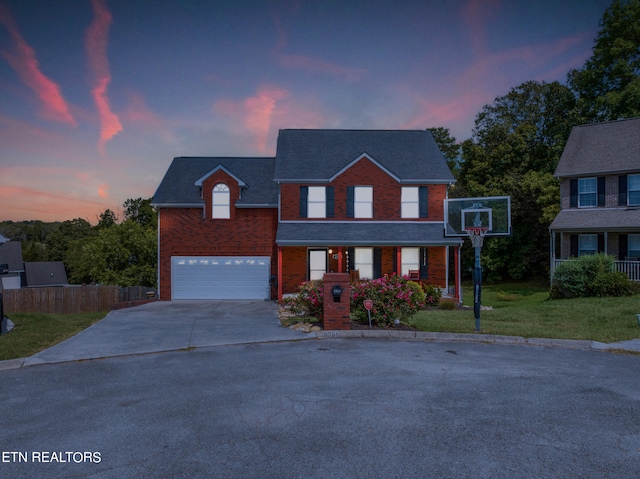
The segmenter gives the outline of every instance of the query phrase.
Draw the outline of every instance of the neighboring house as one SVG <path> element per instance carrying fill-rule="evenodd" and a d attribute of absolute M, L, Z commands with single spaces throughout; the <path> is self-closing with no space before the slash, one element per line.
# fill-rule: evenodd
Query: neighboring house
<path fill-rule="evenodd" d="M 605 252 L 617 257 L 617 270 L 627 272 L 632 279 L 640 280 L 640 182 L 640 117 L 602 123 L 582 125 L 573 128 L 554 175 L 561 180 L 561 210 L 550 226 L 552 259 L 551 264 L 552 274 L 558 261 L 586 254 Z"/>
<path fill-rule="evenodd" d="M 0 266 L 2 269 L 0 276 L 0 290 L 5 289 L 19 289 L 21 286 L 21 277 L 24 272 L 24 266 L 22 252 L 22 246 L 20 242 L 16 241 L 5 241 L 0 243 Z"/>
<path fill-rule="evenodd" d="M 454 179 L 430 132 L 397 130 L 280 130 L 275 158 L 180 157 L 174 159 L 154 196 L 153 204 L 159 212 L 159 290 L 161 299 L 196 299 L 273 298 L 296 292 L 299 284 L 310 279 L 321 279 L 325 272 L 345 272 L 364 278 L 374 278 L 393 273 L 408 275 L 450 291 L 452 296 L 459 298 L 459 248 L 463 240 L 444 236 L 443 202 Z"/>
<path fill-rule="evenodd" d="M 37 287 L 68 286 L 68 281 L 63 261 L 56 261 L 54 262 L 25 262 L 24 265 L 26 281 L 26 287 Z"/>

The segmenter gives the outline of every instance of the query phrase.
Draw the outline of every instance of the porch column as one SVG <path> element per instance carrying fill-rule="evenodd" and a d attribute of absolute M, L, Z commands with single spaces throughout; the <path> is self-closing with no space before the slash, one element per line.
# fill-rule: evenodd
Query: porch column
<path fill-rule="evenodd" d="M 283 296 L 283 287 L 282 283 L 283 279 L 282 271 L 283 273 L 282 256 L 282 248 L 278 245 L 277 258 L 278 263 L 277 266 L 277 281 L 278 295 L 277 297 L 278 301 L 281 301 Z"/>
<path fill-rule="evenodd" d="M 399 276 L 401 276 L 402 266 L 401 260 L 402 256 L 401 251 L 401 247 L 397 247 L 396 252 L 397 250 L 396 257 L 397 255 L 396 261 L 397 265 L 397 269 L 396 274 Z"/>
<path fill-rule="evenodd" d="M 340 246 L 339 245 L 337 252 L 338 250 L 338 273 L 342 273 L 343 271 L 343 248 Z"/>

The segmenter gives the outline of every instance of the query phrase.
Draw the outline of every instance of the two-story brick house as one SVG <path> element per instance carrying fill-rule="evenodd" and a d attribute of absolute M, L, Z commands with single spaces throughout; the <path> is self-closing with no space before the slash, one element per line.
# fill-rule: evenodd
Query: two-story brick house
<path fill-rule="evenodd" d="M 552 259 L 551 268 L 553 272 L 557 261 L 586 254 L 605 252 L 618 258 L 618 270 L 627 272 L 632 279 L 640 280 L 638 273 L 640 253 L 640 118 L 622 120 L 578 126 L 573 128 L 554 175 L 561 180 L 561 210 L 550 226 Z"/>
<path fill-rule="evenodd" d="M 175 158 L 153 198 L 159 213 L 159 286 L 161 299 L 214 298 L 272 298 L 295 292 L 302 281 L 321 278 L 325 272 L 358 272 L 360 278 L 374 278 L 386 274 L 414 274 L 424 281 L 454 291 L 454 296 L 459 297 L 459 248 L 462 240 L 444 236 L 443 200 L 454 179 L 430 132 L 395 130 L 280 130 L 275 158 Z M 449 278 L 449 261 L 455 274 Z"/>

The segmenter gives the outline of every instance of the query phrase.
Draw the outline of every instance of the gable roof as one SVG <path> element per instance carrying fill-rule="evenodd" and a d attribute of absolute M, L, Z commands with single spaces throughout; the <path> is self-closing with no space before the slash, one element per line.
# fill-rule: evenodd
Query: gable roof
<path fill-rule="evenodd" d="M 50 262 L 25 262 L 24 264 L 27 287 L 61 286 L 69 284 L 68 283 L 66 272 L 62 261 L 54 261 Z"/>
<path fill-rule="evenodd" d="M 8 264 L 9 272 L 19 272 L 24 270 L 24 266 L 22 252 L 22 244 L 18 241 L 8 241 L 0 244 L 0 264 Z"/>
<path fill-rule="evenodd" d="M 241 198 L 235 204 L 240 207 L 259 206 L 266 206 L 277 207 L 277 186 L 273 181 L 273 170 L 274 158 L 218 157 L 175 157 L 153 197 L 153 206 L 176 207 L 202 207 L 204 203 L 201 194 L 201 189 L 196 183 L 204 179 L 218 169 L 222 169 L 236 179 L 243 188 Z"/>
<path fill-rule="evenodd" d="M 455 183 L 454 178 L 430 131 L 426 130 L 327 130 L 285 129 L 279 131 L 274 178 L 278 182 L 328 182 L 364 154 L 401 183 Z"/>
<path fill-rule="evenodd" d="M 621 120 L 577 126 L 573 128 L 564 149 L 554 175 L 558 177 L 566 177 L 605 174 L 626 173 L 640 170 L 640 118 Z"/>

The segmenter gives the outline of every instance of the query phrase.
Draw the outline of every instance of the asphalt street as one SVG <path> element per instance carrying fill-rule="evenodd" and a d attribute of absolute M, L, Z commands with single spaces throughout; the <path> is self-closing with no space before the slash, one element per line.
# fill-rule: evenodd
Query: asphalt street
<path fill-rule="evenodd" d="M 48 364 L 0 371 L 0 478 L 199 478 L 572 478 L 638 478 L 640 469 L 640 356 L 597 351 L 494 344 L 360 339 L 326 339 L 320 340 L 224 345 L 177 351 Z"/>

